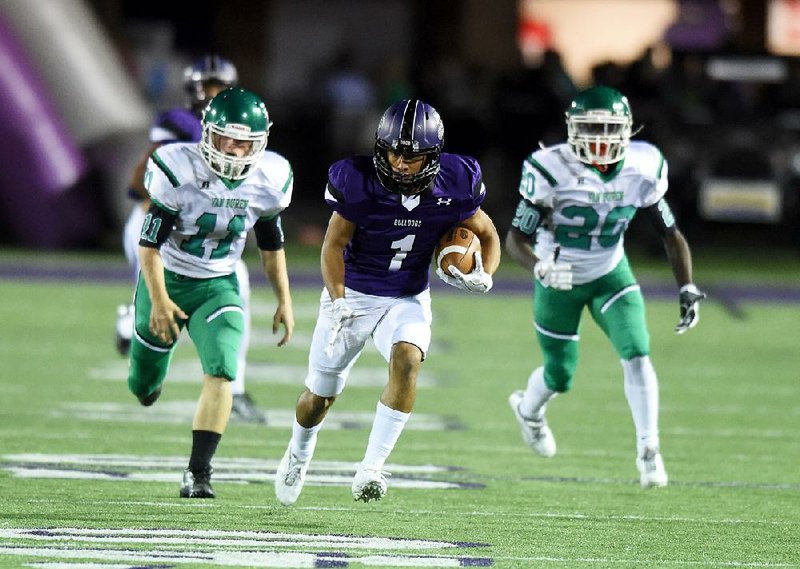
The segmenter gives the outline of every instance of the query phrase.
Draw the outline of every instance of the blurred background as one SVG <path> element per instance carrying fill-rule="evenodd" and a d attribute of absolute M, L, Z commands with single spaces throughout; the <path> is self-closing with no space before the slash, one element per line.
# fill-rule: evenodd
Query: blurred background
<path fill-rule="evenodd" d="M 399 98 L 415 95 L 433 104 L 444 118 L 446 150 L 479 158 L 489 193 L 484 207 L 504 234 L 514 213 L 521 162 L 541 142 L 551 144 L 565 139 L 564 110 L 576 91 L 597 82 L 613 86 L 629 96 L 636 123 L 645 127 L 638 137 L 659 145 L 670 165 L 670 202 L 693 247 L 778 247 L 800 251 L 800 0 L 238 0 L 195 0 L 189 12 L 168 1 L 134 0 L 2 0 L 0 12 L 0 245 L 53 249 L 122 250 L 120 231 L 131 205 L 126 193 L 133 167 L 148 146 L 148 130 L 157 111 L 185 104 L 183 68 L 203 53 L 217 52 L 238 66 L 240 85 L 262 96 L 274 122 L 268 146 L 291 160 L 295 173 L 294 201 L 283 217 L 287 240 L 310 245 L 319 244 L 330 213 L 322 198 L 328 164 L 353 153 L 371 153 L 375 127 L 384 108 Z M 652 239 L 637 240 L 638 225 L 635 221 L 626 240 L 629 248 L 660 246 Z"/>

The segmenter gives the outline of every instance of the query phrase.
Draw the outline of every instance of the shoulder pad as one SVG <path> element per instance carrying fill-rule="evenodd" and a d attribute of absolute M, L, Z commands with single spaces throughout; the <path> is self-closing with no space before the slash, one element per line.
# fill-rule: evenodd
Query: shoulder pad
<path fill-rule="evenodd" d="M 485 192 L 485 187 L 482 178 L 482 172 L 478 162 L 474 157 L 463 155 L 446 153 L 442 153 L 441 158 L 441 164 L 440 177 L 442 176 L 448 180 L 454 180 L 456 183 L 448 183 L 447 187 L 448 193 L 462 193 L 464 198 L 478 199 L 482 202 Z"/>
<path fill-rule="evenodd" d="M 652 144 L 644 141 L 631 141 L 625 160 L 625 166 L 632 167 L 639 169 L 642 175 L 657 179 L 661 178 L 665 170 L 666 161 L 660 150 Z"/>

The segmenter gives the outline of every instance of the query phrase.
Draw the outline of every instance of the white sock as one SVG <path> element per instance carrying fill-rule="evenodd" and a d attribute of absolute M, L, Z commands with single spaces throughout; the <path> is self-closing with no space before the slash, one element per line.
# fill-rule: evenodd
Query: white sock
<path fill-rule="evenodd" d="M 361 464 L 366 467 L 377 469 L 381 469 L 394 447 L 411 414 L 395 410 L 390 408 L 379 401 L 377 405 L 377 409 L 364 458 Z"/>
<path fill-rule="evenodd" d="M 543 419 L 547 403 L 558 394 L 546 386 L 544 379 L 544 368 L 540 366 L 535 369 L 530 375 L 525 393 L 519 406 L 519 410 L 523 417 L 536 421 Z"/>
<path fill-rule="evenodd" d="M 658 418 L 659 408 L 659 397 L 657 376 L 649 356 L 642 356 L 628 361 L 622 360 L 622 364 L 624 375 L 624 390 L 632 415 L 636 431 L 637 445 L 637 452 L 640 456 L 646 448 L 654 448 L 659 446 Z"/>
<path fill-rule="evenodd" d="M 295 419 L 293 423 L 291 445 L 291 451 L 297 459 L 304 461 L 308 461 L 312 458 L 317 442 L 317 435 L 323 424 L 325 419 L 317 425 L 309 428 L 304 427 Z"/>

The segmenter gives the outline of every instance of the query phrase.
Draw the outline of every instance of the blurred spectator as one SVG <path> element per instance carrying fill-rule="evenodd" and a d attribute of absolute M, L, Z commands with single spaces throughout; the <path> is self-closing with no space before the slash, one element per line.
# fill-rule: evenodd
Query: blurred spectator
<path fill-rule="evenodd" d="M 605 61 L 592 66 L 591 73 L 592 84 L 597 85 L 605 85 L 620 90 L 624 89 L 626 83 L 626 79 L 627 72 L 626 68 L 622 65 L 612 61 Z"/>
<path fill-rule="evenodd" d="M 355 153 L 361 154 L 371 152 L 374 138 L 374 124 L 375 116 L 378 112 L 378 101 L 377 88 L 367 72 L 358 66 L 356 57 L 350 47 L 345 47 L 339 50 L 319 75 L 321 79 L 320 86 L 323 105 L 329 132 L 329 150 L 333 158 Z"/>
<path fill-rule="evenodd" d="M 677 52 L 673 56 L 673 60 L 668 72 L 668 79 L 665 83 L 665 95 L 664 100 L 665 106 L 677 122 L 700 125 L 712 123 L 713 116 L 711 107 L 714 103 L 714 85 L 706 74 L 704 57 L 698 54 Z"/>
<path fill-rule="evenodd" d="M 379 103 L 379 107 L 384 108 L 389 106 L 399 100 L 410 98 L 412 95 L 412 87 L 409 78 L 407 59 L 397 54 L 390 54 L 382 63 L 376 73 Z"/>
<path fill-rule="evenodd" d="M 436 106 L 447 119 L 446 141 L 451 152 L 465 154 L 479 158 L 483 155 L 487 148 L 489 126 L 486 112 L 490 91 L 483 87 L 489 83 L 484 80 L 478 67 L 467 62 L 461 54 L 449 49 L 423 68 L 420 78 L 420 94 L 424 99 L 435 102 Z"/>
<path fill-rule="evenodd" d="M 555 142 L 563 136 L 564 114 L 572 97 L 578 91 L 564 68 L 559 53 L 553 50 L 545 50 L 540 66 L 528 68 L 522 65 L 500 79 L 497 85 L 494 98 L 497 115 L 498 143 L 503 149 L 506 155 L 516 164 L 533 150 L 532 141 Z"/>

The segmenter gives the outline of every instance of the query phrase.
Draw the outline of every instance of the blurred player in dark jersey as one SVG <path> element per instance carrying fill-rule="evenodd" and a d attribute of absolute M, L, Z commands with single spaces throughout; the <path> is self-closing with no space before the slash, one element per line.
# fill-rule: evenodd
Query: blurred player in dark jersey
<path fill-rule="evenodd" d="M 229 60 L 211 53 L 196 60 L 184 70 L 184 84 L 188 99 L 186 107 L 177 107 L 159 113 L 151 128 L 149 137 L 151 146 L 139 162 L 133 172 L 128 193 L 135 202 L 124 228 L 123 243 L 126 256 L 133 270 L 134 282 L 138 279 L 140 267 L 138 255 L 140 236 L 145 215 L 150 206 L 150 199 L 142 183 L 148 159 L 154 150 L 165 144 L 180 142 L 200 142 L 202 132 L 201 117 L 204 107 L 218 92 L 238 84 L 238 70 Z M 245 328 L 236 381 L 232 384 L 233 398 L 233 417 L 250 422 L 264 423 L 266 419 L 264 413 L 257 408 L 252 399 L 245 391 L 245 377 L 247 350 L 250 336 L 250 288 L 248 268 L 240 259 L 235 266 L 245 310 Z M 134 318 L 133 303 L 117 306 L 116 345 L 120 354 L 127 356 L 130 347 Z"/>
<path fill-rule="evenodd" d="M 324 198 L 333 211 L 322 246 L 321 269 L 325 286 L 311 348 L 306 388 L 298 400 L 291 441 L 277 470 L 275 483 L 277 500 L 288 506 L 299 497 L 324 417 L 337 396 L 342 392 L 352 368 L 370 337 L 389 365 L 389 380 L 379 400 L 365 455 L 352 482 L 353 499 L 366 502 L 381 499 L 387 490 L 383 467 L 413 409 L 417 375 L 430 345 L 432 320 L 429 275 L 432 254 L 441 235 L 458 223 L 472 229 L 482 244 L 482 253 L 476 253 L 476 268 L 468 274 L 439 275 L 450 285 L 473 292 L 487 293 L 500 260 L 500 241 L 493 223 L 480 207 L 486 195 L 479 164 L 472 157 L 443 153 L 444 126 L 436 110 L 425 102 L 413 99 L 391 104 L 378 125 L 373 156 L 357 156 L 332 164 Z"/>

